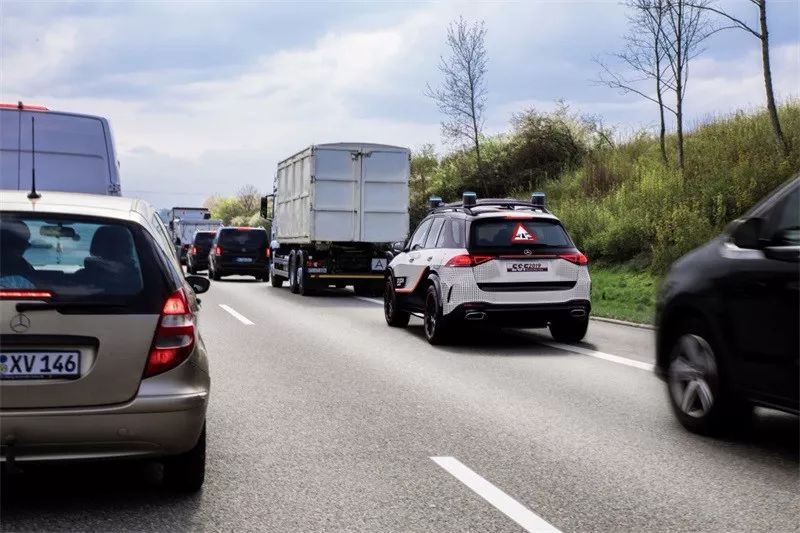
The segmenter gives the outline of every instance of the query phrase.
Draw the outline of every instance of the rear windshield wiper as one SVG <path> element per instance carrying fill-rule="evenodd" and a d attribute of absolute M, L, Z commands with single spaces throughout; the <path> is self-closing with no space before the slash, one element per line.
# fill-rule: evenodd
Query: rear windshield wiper
<path fill-rule="evenodd" d="M 53 310 L 62 311 L 76 311 L 85 310 L 108 309 L 121 309 L 125 307 L 123 303 L 103 302 L 20 302 L 16 304 L 16 312 Z"/>

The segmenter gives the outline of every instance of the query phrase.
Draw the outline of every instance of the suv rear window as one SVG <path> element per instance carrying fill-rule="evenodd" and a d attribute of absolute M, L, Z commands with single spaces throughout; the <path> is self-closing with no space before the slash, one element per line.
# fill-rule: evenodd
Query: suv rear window
<path fill-rule="evenodd" d="M 55 300 L 121 301 L 128 310 L 135 308 L 148 308 L 152 299 L 160 299 L 165 287 L 165 279 L 158 267 L 163 264 L 155 259 L 153 244 L 136 225 L 117 220 L 77 216 L 65 216 L 29 213 L 1 213 L 0 221 L 0 289 L 45 289 L 51 291 Z"/>
<path fill-rule="evenodd" d="M 241 247 L 250 249 L 259 248 L 265 246 L 267 242 L 267 232 L 262 229 L 226 229 L 220 231 L 218 243 L 223 249 L 227 246 Z"/>
<path fill-rule="evenodd" d="M 194 240 L 194 244 L 205 247 L 210 247 L 211 244 L 216 234 L 212 232 L 201 232 L 196 234 Z"/>
<path fill-rule="evenodd" d="M 546 219 L 489 219 L 475 221 L 472 225 L 471 243 L 473 248 L 488 249 L 531 248 L 573 247 L 573 245 L 561 224 L 557 221 Z"/>

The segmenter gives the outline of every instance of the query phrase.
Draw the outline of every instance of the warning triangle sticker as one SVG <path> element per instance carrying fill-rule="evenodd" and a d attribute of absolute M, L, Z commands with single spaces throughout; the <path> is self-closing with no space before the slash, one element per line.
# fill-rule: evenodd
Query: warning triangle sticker
<path fill-rule="evenodd" d="M 511 240 L 512 243 L 530 243 L 537 242 L 537 238 L 535 234 L 531 232 L 521 223 L 519 223 L 513 233 Z"/>

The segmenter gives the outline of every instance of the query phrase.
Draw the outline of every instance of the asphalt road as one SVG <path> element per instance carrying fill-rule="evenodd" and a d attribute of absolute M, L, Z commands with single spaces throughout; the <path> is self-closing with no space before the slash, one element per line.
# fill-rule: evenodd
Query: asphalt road
<path fill-rule="evenodd" d="M 207 482 L 201 494 L 189 497 L 173 495 L 158 486 L 158 465 L 113 464 L 42 466 L 2 477 L 2 530 L 52 530 L 403 531 L 519 531 L 550 526 L 561 531 L 790 531 L 799 529 L 798 418 L 759 409 L 754 428 L 728 439 L 705 438 L 686 433 L 670 414 L 663 385 L 648 369 L 653 359 L 652 331 L 594 321 L 578 353 L 555 347 L 545 331 L 463 331 L 465 339 L 450 347 L 431 347 L 424 339 L 418 318 L 405 331 L 386 327 L 379 304 L 342 291 L 306 298 L 243 277 L 214 283 L 203 299 L 201 329 L 212 358 L 212 396 L 208 418 L 209 441 Z"/>

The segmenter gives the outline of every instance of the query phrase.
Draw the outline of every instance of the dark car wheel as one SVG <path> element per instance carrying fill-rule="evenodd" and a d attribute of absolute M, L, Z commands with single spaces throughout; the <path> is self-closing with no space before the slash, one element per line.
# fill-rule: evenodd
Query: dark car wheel
<path fill-rule="evenodd" d="M 588 328 L 589 320 L 588 316 L 580 319 L 570 318 L 564 318 L 551 321 L 549 325 L 549 329 L 552 336 L 556 341 L 563 342 L 572 343 L 581 341 L 585 336 Z"/>
<path fill-rule="evenodd" d="M 272 287 L 279 288 L 283 286 L 284 282 L 283 278 L 275 274 L 274 269 L 274 265 L 270 264 L 270 282 Z"/>
<path fill-rule="evenodd" d="M 667 373 L 668 388 L 671 406 L 676 416 L 682 425 L 691 431 L 702 434 L 716 434 L 730 427 L 736 423 L 744 423 L 748 421 L 752 412 L 751 407 L 737 397 L 724 382 L 720 368 L 719 352 L 703 329 L 696 326 L 683 327 L 674 337 L 670 353 L 670 362 Z"/>
<path fill-rule="evenodd" d="M 219 270 L 215 268 L 210 266 L 209 269 L 210 274 L 210 278 L 213 280 L 218 281 L 221 279 L 221 274 Z"/>
<path fill-rule="evenodd" d="M 396 292 L 395 292 L 393 280 L 390 276 L 386 281 L 384 289 L 384 312 L 386 321 L 389 326 L 402 328 L 408 325 L 410 318 L 410 313 L 403 311 L 398 308 Z"/>
<path fill-rule="evenodd" d="M 424 330 L 426 338 L 430 344 L 442 344 L 448 341 L 450 336 L 449 325 L 447 319 L 443 316 L 441 307 L 439 301 L 437 289 L 435 285 L 431 284 L 427 289 L 424 314 Z"/>
<path fill-rule="evenodd" d="M 194 275 L 197 273 L 197 269 L 190 263 L 187 263 L 187 270 L 189 274 Z"/>
<path fill-rule="evenodd" d="M 164 462 L 163 479 L 164 485 L 176 491 L 188 493 L 195 492 L 201 489 L 205 479 L 206 445 L 206 430 L 204 425 L 197 443 L 192 449 L 185 453 L 167 458 Z"/>

